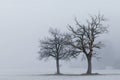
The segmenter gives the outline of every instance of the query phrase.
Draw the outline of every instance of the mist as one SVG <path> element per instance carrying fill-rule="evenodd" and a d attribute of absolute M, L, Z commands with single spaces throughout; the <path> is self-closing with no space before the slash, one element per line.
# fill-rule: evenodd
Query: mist
<path fill-rule="evenodd" d="M 101 55 L 100 56 L 104 59 L 94 64 L 97 68 L 100 63 L 101 67 L 111 66 L 115 68 L 120 68 L 119 62 L 120 58 L 120 53 L 119 55 L 120 49 L 119 50 L 120 44 L 120 35 L 119 37 L 120 31 L 119 32 L 120 28 L 119 29 L 120 21 L 119 23 L 120 15 L 120 9 L 119 11 L 120 4 L 119 6 L 120 1 L 118 0 L 115 1 L 111 0 L 90 0 L 92 1 L 84 0 L 48 0 L 3 0 L 5 1 L 0 1 L 0 38 L 0 69 L 17 69 L 15 70 L 23 69 L 32 70 L 30 71 L 45 69 L 44 67 L 48 67 L 46 66 L 48 65 L 52 67 L 54 66 L 54 61 L 51 60 L 47 62 L 41 61 L 39 61 L 39 57 L 38 53 L 39 49 L 39 40 L 46 36 L 49 36 L 48 31 L 50 27 L 57 28 L 61 30 L 62 31 L 66 31 L 67 29 L 67 24 L 71 24 L 72 26 L 75 22 L 74 21 L 74 17 L 77 17 L 79 21 L 84 22 L 88 17 L 89 19 L 89 15 L 95 15 L 99 13 L 99 12 L 103 14 L 107 20 L 106 24 L 110 25 L 109 26 L 109 31 L 110 32 L 105 35 L 101 36 L 102 37 L 102 41 L 104 42 L 106 46 L 101 50 L 100 51 Z M 77 65 L 76 63 L 80 63 L 77 60 L 72 62 L 67 62 L 68 66 Z"/>

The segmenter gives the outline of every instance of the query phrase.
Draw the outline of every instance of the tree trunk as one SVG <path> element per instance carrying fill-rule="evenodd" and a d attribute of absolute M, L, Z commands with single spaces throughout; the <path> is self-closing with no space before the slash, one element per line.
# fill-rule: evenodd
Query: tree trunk
<path fill-rule="evenodd" d="M 57 73 L 55 74 L 60 74 L 60 70 L 59 63 L 59 59 L 56 59 L 56 63 Z"/>
<path fill-rule="evenodd" d="M 88 75 L 92 74 L 92 61 L 91 63 L 92 57 L 91 56 L 87 56 L 88 67 L 87 72 Z"/>

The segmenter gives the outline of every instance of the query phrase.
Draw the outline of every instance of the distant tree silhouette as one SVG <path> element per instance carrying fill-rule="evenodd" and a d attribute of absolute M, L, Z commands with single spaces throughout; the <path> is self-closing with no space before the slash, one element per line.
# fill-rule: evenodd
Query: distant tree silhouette
<path fill-rule="evenodd" d="M 77 51 L 75 50 L 73 50 L 75 49 L 70 46 L 67 46 L 66 43 L 66 36 L 65 36 L 62 34 L 61 34 L 59 30 L 55 29 L 50 29 L 49 34 L 50 32 L 50 37 L 48 38 L 46 38 L 40 41 L 40 52 L 39 50 L 40 57 L 41 59 L 46 58 L 52 57 L 53 58 L 56 60 L 56 64 L 57 72 L 56 74 L 60 74 L 60 70 L 59 63 L 60 60 L 69 60 L 71 59 L 69 58 L 74 56 L 70 56 Z"/>
<path fill-rule="evenodd" d="M 97 38 L 100 37 L 98 36 L 108 31 L 107 28 L 108 27 L 104 25 L 105 18 L 103 17 L 105 16 L 98 14 L 100 15 L 94 16 L 90 16 L 90 20 L 89 18 L 86 22 L 86 24 L 81 24 L 75 17 L 76 26 L 75 28 L 69 25 L 69 29 L 72 33 L 73 34 L 69 35 L 69 39 L 68 40 L 69 44 L 75 48 L 79 49 L 79 51 L 85 55 L 87 59 L 88 67 L 86 74 L 92 74 L 92 64 L 91 60 L 92 62 L 92 58 L 94 55 L 95 57 L 97 53 L 95 53 L 95 49 L 100 49 L 103 45 L 100 40 L 99 42 Z"/>

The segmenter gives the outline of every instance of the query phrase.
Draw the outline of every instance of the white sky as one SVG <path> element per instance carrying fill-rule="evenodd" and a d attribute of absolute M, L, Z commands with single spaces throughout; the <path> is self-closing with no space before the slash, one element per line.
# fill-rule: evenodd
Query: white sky
<path fill-rule="evenodd" d="M 119 29 L 120 21 L 120 1 L 118 0 L 1 0 L 0 3 L 0 68 L 21 68 L 26 67 L 24 68 L 31 67 L 40 67 L 42 63 L 38 60 L 38 59 L 39 43 L 38 41 L 45 36 L 47 36 L 49 27 L 54 27 L 62 30 L 66 30 L 67 23 L 68 24 L 74 24 L 74 17 L 76 16 L 80 21 L 84 20 L 89 17 L 90 14 L 96 15 L 99 11 L 100 12 L 105 15 L 105 16 L 108 20 L 108 22 L 107 22 L 110 26 L 110 30 L 105 39 L 108 45 L 106 45 L 105 52 L 110 52 L 111 58 L 108 56 L 110 59 L 114 56 L 116 58 L 112 58 L 120 62 L 116 59 L 119 59 L 120 55 L 119 56 L 120 48 L 119 50 L 120 44 L 120 35 L 119 37 L 120 31 L 119 32 L 120 28 Z"/>

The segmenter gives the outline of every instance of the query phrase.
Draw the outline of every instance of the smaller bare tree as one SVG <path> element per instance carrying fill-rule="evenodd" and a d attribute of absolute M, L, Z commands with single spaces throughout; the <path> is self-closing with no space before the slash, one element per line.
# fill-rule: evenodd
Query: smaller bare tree
<path fill-rule="evenodd" d="M 62 35 L 64 34 L 61 34 L 59 30 L 55 29 L 50 29 L 50 34 L 52 35 L 48 38 L 44 38 L 46 39 L 40 41 L 40 52 L 39 50 L 40 57 L 41 59 L 46 58 L 52 57 L 53 58 L 56 60 L 56 64 L 57 72 L 56 74 L 60 74 L 60 70 L 59 63 L 60 60 L 69 60 L 71 59 L 69 58 L 74 56 L 70 56 L 77 51 L 73 49 L 75 48 L 71 48 L 71 47 L 66 45 L 66 38 L 67 40 L 66 36 Z"/>
<path fill-rule="evenodd" d="M 95 50 L 95 49 L 99 49 L 101 48 L 103 44 L 102 45 L 101 41 L 97 41 L 97 39 L 99 36 L 100 35 L 106 32 L 107 32 L 107 28 L 104 24 L 103 26 L 104 20 L 105 22 L 104 16 L 99 14 L 100 15 L 95 16 L 91 16 L 90 19 L 91 20 L 87 20 L 86 25 L 82 24 L 77 21 L 77 19 L 75 19 L 75 21 L 77 26 L 78 27 L 74 28 L 73 27 L 69 25 L 69 29 L 72 33 L 73 37 L 72 35 L 71 39 L 69 39 L 69 44 L 75 48 L 79 49 L 82 53 L 86 56 L 88 64 L 87 74 L 91 74 L 92 72 L 92 64 L 91 60 L 92 62 L 92 57 L 96 55 Z"/>

